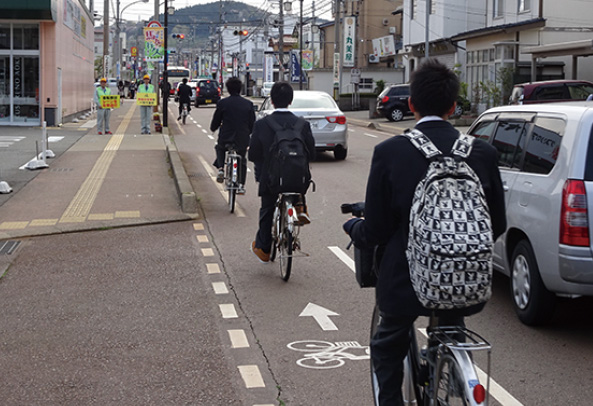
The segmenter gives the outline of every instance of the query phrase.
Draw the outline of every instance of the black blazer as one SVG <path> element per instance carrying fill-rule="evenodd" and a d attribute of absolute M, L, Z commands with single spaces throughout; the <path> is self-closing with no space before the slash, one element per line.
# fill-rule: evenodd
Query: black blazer
<path fill-rule="evenodd" d="M 365 202 L 365 220 L 348 222 L 344 227 L 357 244 L 387 244 L 379 272 L 376 293 L 377 302 L 381 311 L 387 315 L 400 316 L 410 316 L 429 315 L 431 311 L 424 308 L 417 299 L 410 280 L 408 264 L 405 253 L 408 241 L 409 217 L 414 191 L 417 185 L 424 176 L 429 164 L 427 159 L 416 149 L 406 137 L 396 136 L 381 143 L 375 147 L 367 187 Z M 485 193 L 491 216 L 494 238 L 499 236 L 506 230 L 505 198 L 497 160 L 496 150 L 486 142 L 476 139 L 467 162 L 480 178 Z M 459 133 L 451 124 L 445 121 L 430 121 L 419 124 L 416 128 L 421 131 L 445 154 L 449 153 Z M 462 310 L 449 311 L 461 315 L 469 315 L 478 312 L 485 305 L 481 304 Z"/>
<path fill-rule="evenodd" d="M 249 145 L 250 135 L 252 131 L 255 120 L 255 114 L 252 102 L 236 94 L 220 100 L 217 104 L 216 110 L 212 118 L 210 129 L 213 132 L 220 128 L 218 136 L 218 145 L 224 148 L 225 144 L 235 143 L 238 151 L 245 151 Z"/>
<path fill-rule="evenodd" d="M 271 147 L 274 141 L 274 132 L 269 123 L 269 121 L 273 119 L 280 123 L 284 122 L 292 124 L 301 118 L 288 111 L 275 111 L 275 112 L 257 121 L 254 126 L 253 132 L 249 146 L 248 160 L 254 162 L 255 176 L 255 180 L 259 183 L 258 194 L 260 196 L 272 194 L 265 182 L 261 182 L 260 179 L 267 179 L 270 154 L 269 153 Z M 306 122 L 301 131 L 308 153 L 309 161 L 313 160 L 315 156 L 315 143 L 309 122 Z"/>
<path fill-rule="evenodd" d="M 189 85 L 181 83 L 183 84 L 179 85 L 178 91 L 178 95 L 179 101 L 180 104 L 185 103 L 189 104 L 191 100 L 192 89 Z"/>

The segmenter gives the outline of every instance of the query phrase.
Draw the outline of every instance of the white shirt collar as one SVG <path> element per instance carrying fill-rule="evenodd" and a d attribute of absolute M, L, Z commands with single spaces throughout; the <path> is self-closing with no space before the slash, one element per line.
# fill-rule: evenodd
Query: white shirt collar
<path fill-rule="evenodd" d="M 287 108 L 276 108 L 275 111 L 278 112 L 289 112 L 291 111 Z"/>
<path fill-rule="evenodd" d="M 425 122 L 434 121 L 444 121 L 441 117 L 434 115 L 430 115 L 428 116 L 423 117 L 415 124 L 417 125 Z"/>

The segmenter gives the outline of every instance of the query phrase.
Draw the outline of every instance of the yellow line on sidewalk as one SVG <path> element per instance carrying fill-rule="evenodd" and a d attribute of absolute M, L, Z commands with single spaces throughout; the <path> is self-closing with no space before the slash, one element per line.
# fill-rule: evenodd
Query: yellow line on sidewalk
<path fill-rule="evenodd" d="M 89 214 L 116 153 L 120 146 L 128 126 L 135 111 L 136 105 L 134 103 L 125 116 L 115 133 L 110 139 L 103 152 L 95 164 L 90 173 L 81 186 L 77 193 L 60 219 L 60 223 L 84 222 Z"/>

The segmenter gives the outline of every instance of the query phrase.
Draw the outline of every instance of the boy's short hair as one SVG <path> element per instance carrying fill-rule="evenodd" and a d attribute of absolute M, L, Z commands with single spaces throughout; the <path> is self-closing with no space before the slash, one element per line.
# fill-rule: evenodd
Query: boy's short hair
<path fill-rule="evenodd" d="M 294 92 L 292 87 L 289 83 L 285 82 L 276 82 L 272 87 L 270 93 L 271 99 L 273 104 L 275 108 L 287 108 L 291 104 L 293 100 Z"/>
<path fill-rule="evenodd" d="M 183 78 L 182 81 L 184 84 L 187 84 L 188 80 L 187 78 Z"/>
<path fill-rule="evenodd" d="M 242 83 L 240 79 L 236 77 L 230 77 L 226 82 L 226 86 L 227 90 L 231 95 L 236 94 L 240 94 L 242 85 Z"/>
<path fill-rule="evenodd" d="M 430 115 L 442 116 L 446 115 L 456 101 L 458 97 L 460 86 L 459 80 L 456 74 L 446 66 L 435 59 L 428 59 L 419 66 L 419 68 L 412 73 L 410 88 L 410 99 L 415 109 L 422 117 Z"/>

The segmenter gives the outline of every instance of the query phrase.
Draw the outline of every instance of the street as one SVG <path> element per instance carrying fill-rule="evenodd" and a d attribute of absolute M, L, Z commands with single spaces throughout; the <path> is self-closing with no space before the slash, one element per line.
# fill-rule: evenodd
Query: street
<path fill-rule="evenodd" d="M 349 239 L 340 226 L 348 217 L 340 213 L 340 204 L 363 201 L 373 146 L 415 123 L 410 118 L 396 124 L 373 119 L 392 133 L 366 128 L 361 117 L 350 121 L 348 158 L 337 162 L 331 153 L 320 153 L 311 168 L 317 191 L 306 194 L 312 223 L 301 228 L 302 255 L 294 258 L 291 280 L 282 282 L 278 263 L 261 264 L 249 250 L 257 229 L 259 200 L 252 172 L 248 173 L 245 196 L 238 196 L 235 214 L 229 213 L 223 188 L 215 181 L 214 148 L 216 135 L 208 130 L 214 106 L 194 108 L 185 126 L 176 121 L 177 106 L 169 105 L 169 129 L 200 204 L 200 215 L 194 218 L 173 216 L 172 187 L 160 178 L 163 188 L 152 187 L 155 198 L 142 198 L 141 217 L 158 221 L 92 229 L 86 231 L 13 239 L 21 242 L 0 280 L 0 398 L 5 405 L 229 405 L 263 406 L 280 405 L 372 405 L 368 353 L 370 321 L 374 303 L 374 289 L 359 289 L 349 263 L 353 253 L 346 250 Z M 536 329 L 523 326 L 514 315 L 507 278 L 496 274 L 492 299 L 482 313 L 468 319 L 467 325 L 492 343 L 491 405 L 588 405 L 593 394 L 593 328 L 589 322 L 593 299 L 562 300 L 551 325 Z M 137 141 L 138 116 L 124 135 L 129 156 L 147 152 L 140 148 L 132 149 L 129 139 Z M 101 206 L 100 212 L 110 212 L 109 200 L 130 201 L 121 192 L 110 196 L 100 195 L 95 204 Z M 149 172 L 138 166 L 133 173 L 138 181 L 167 172 L 164 163 Z M 125 180 L 128 169 L 120 160 L 104 185 Z M 0 195 L 0 216 L 16 198 Z M 485 359 L 476 356 L 477 367 L 486 372 Z M 416 322 L 419 329 L 426 327 L 426 320 Z M 80 149 L 80 140 L 72 138 L 72 144 Z M 28 192 L 24 181 L 18 193 Z"/>

